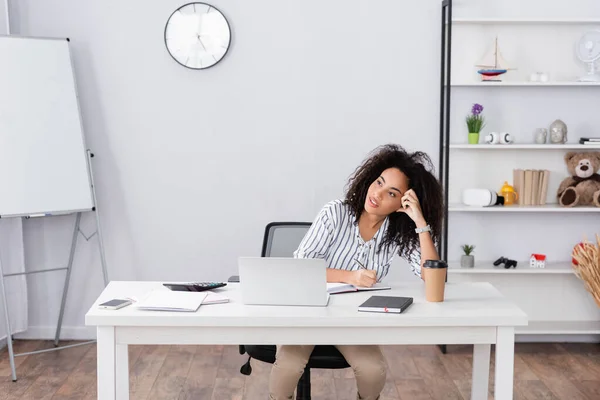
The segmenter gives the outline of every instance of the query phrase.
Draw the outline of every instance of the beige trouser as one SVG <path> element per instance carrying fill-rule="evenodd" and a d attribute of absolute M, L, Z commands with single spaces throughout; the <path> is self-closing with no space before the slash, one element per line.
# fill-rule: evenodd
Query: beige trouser
<path fill-rule="evenodd" d="M 386 364 L 379 346 L 373 345 L 337 345 L 336 347 L 344 357 L 353 370 L 356 378 L 359 399 L 370 400 L 377 400 L 384 387 L 386 379 Z M 276 400 L 293 399 L 295 389 L 313 350 L 314 345 L 286 345 L 277 347 L 276 360 L 272 368 L 269 387 L 270 399 Z"/>

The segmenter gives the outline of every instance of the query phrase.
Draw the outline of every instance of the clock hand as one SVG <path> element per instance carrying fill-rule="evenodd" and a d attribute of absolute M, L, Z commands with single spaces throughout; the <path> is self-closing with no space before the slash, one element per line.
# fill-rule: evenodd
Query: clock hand
<path fill-rule="evenodd" d="M 198 34 L 198 39 L 204 50 L 205 52 L 206 50 L 206 48 L 202 41 L 202 40 Z"/>

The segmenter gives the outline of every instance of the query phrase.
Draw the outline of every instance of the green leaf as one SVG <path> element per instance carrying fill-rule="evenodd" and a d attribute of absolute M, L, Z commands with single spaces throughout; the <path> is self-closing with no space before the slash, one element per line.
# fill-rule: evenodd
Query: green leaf
<path fill-rule="evenodd" d="M 466 245 L 461 246 L 466 256 L 467 255 L 471 255 L 475 247 L 474 245 L 470 245 L 464 244 Z"/>

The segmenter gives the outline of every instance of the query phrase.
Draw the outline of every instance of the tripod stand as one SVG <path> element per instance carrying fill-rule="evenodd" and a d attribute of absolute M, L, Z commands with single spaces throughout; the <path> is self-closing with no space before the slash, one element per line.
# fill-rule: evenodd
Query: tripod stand
<path fill-rule="evenodd" d="M 69 257 L 66 267 L 46 269 L 35 271 L 5 274 L 0 259 L 0 288 L 2 292 L 7 336 L 7 343 L 13 383 L 17 380 L 16 370 L 14 357 L 64 349 L 71 347 L 79 346 L 95 342 L 96 341 L 90 341 L 73 345 L 58 347 L 66 302 L 73 263 L 78 240 L 79 234 L 83 234 L 80 229 L 80 222 L 83 211 L 77 211 L 74 226 Z M 61 271 L 66 269 L 66 275 L 64 284 L 61 304 L 54 342 L 55 348 L 24 353 L 14 354 L 12 346 L 11 329 L 7 299 L 7 295 L 5 282 L 5 278 L 9 277 L 49 272 Z M 103 241 L 100 226 L 100 218 L 96 207 L 93 207 L 90 211 L 94 212 L 96 217 L 96 232 L 85 239 L 89 239 L 96 234 L 99 248 L 104 283 L 105 287 L 109 283 L 106 264 Z M 88 163 L 90 167 L 91 186 L 94 204 L 97 204 L 93 180 L 93 174 L 91 174 L 91 159 L 94 155 L 88 150 Z M 37 217 L 37 215 L 23 216 L 27 218 Z M 61 215 L 69 214 L 67 211 Z"/>

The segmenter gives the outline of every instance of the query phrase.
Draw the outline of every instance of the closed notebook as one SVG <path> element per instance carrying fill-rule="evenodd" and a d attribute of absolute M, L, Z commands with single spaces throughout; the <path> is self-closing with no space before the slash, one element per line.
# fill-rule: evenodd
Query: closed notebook
<path fill-rule="evenodd" d="M 207 293 L 203 292 L 187 292 L 164 290 L 155 290 L 148 295 L 145 299 L 138 303 L 137 308 L 142 310 L 159 311 L 196 312 L 207 296 Z"/>
<path fill-rule="evenodd" d="M 219 293 L 217 293 L 210 291 L 204 291 L 207 295 L 205 299 L 204 299 L 202 303 L 203 305 L 212 304 L 226 303 L 229 302 L 229 298 Z"/>
<path fill-rule="evenodd" d="M 358 307 L 358 311 L 369 312 L 394 313 L 401 313 L 407 309 L 413 302 L 413 297 L 385 296 L 372 296 Z"/>

